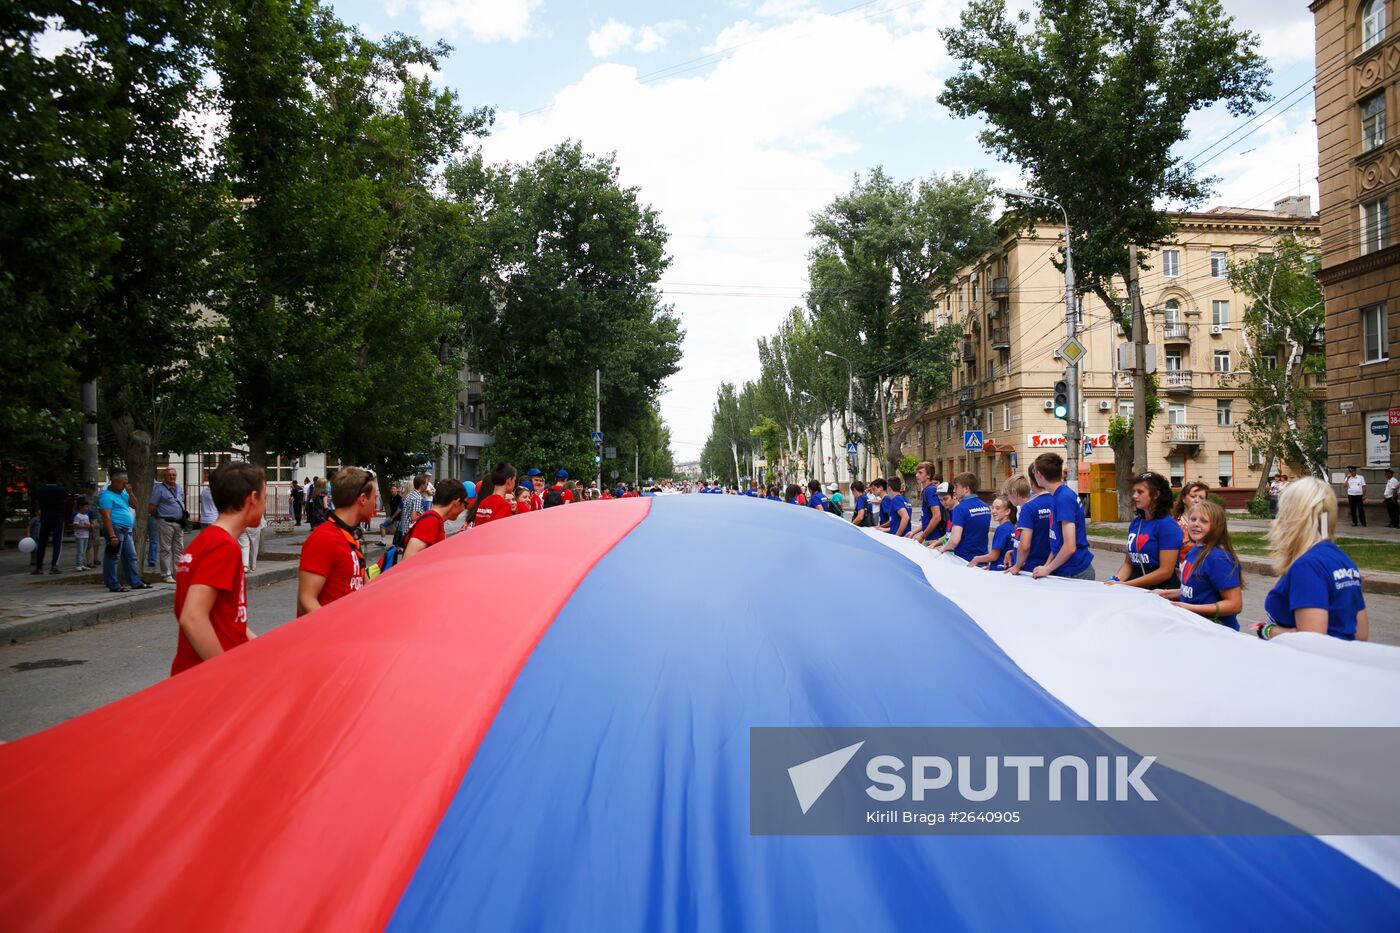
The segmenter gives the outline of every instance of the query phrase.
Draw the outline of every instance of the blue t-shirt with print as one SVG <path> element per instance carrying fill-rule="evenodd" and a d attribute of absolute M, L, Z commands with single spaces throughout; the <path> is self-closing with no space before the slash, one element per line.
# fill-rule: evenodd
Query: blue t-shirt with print
<path fill-rule="evenodd" d="M 1051 543 L 1051 555 L 1057 555 L 1064 543 L 1060 525 L 1065 522 L 1073 522 L 1075 529 L 1076 550 L 1069 560 L 1053 573 L 1058 576 L 1074 576 L 1081 573 L 1091 565 L 1092 557 L 1087 541 L 1085 517 L 1079 498 L 1068 485 L 1062 484 L 1051 493 L 1051 521 L 1048 535 Z"/>
<path fill-rule="evenodd" d="M 827 498 L 821 491 L 808 493 L 807 507 L 825 511 L 827 504 Z"/>
<path fill-rule="evenodd" d="M 1041 493 L 1028 501 L 1018 512 L 1017 527 L 1021 534 L 1030 531 L 1031 537 L 1026 562 L 1022 570 L 1029 572 L 1048 561 L 1050 553 L 1050 538 L 1049 533 L 1052 510 L 1052 500 L 1048 493 Z"/>
<path fill-rule="evenodd" d="M 922 516 L 921 518 L 920 531 L 930 528 L 935 522 L 934 513 L 939 511 L 938 525 L 942 524 L 941 506 L 935 484 L 930 484 L 923 487 L 921 494 Z"/>
<path fill-rule="evenodd" d="M 1241 574 L 1238 562 L 1227 552 L 1219 548 L 1213 548 L 1202 558 L 1203 547 L 1197 546 L 1191 549 L 1180 564 L 1181 602 L 1194 605 L 1209 605 L 1222 601 L 1224 590 L 1241 587 Z M 1219 623 L 1239 631 L 1238 615 L 1221 615 Z"/>
<path fill-rule="evenodd" d="M 870 506 L 868 496 L 862 492 L 856 497 L 854 505 L 854 512 L 859 512 L 863 511 L 869 514 Z"/>
<path fill-rule="evenodd" d="M 1329 539 L 1316 544 L 1296 560 L 1276 583 L 1265 599 L 1265 610 L 1270 620 L 1283 627 L 1296 628 L 1294 614 L 1297 610 L 1311 608 L 1328 610 L 1328 635 L 1346 640 L 1355 640 L 1358 614 L 1365 609 L 1361 574 L 1352 561 Z"/>
<path fill-rule="evenodd" d="M 991 518 L 991 507 L 975 496 L 966 496 L 953 507 L 951 518 L 953 528 L 962 528 L 962 533 L 954 553 L 963 560 L 969 560 L 987 553 L 987 544 Z"/>
<path fill-rule="evenodd" d="M 1175 519 L 1169 516 L 1153 519 L 1138 516 L 1130 523 L 1127 542 L 1127 553 L 1130 564 L 1136 569 L 1139 576 L 1157 570 L 1161 565 L 1161 552 L 1165 550 L 1175 550 L 1179 559 L 1183 540 L 1182 531 Z"/>

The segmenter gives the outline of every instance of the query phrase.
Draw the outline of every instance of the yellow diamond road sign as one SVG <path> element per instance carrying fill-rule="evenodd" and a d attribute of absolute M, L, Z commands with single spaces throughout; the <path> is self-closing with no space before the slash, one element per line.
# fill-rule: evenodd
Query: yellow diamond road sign
<path fill-rule="evenodd" d="M 1070 363 L 1078 363 L 1085 355 L 1087 351 L 1084 345 L 1075 337 L 1070 337 L 1056 350 L 1056 355 Z"/>

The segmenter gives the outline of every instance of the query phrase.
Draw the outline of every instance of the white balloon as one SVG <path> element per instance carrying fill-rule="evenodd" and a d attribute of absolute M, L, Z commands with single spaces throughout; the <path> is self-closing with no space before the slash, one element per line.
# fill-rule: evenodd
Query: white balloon
<path fill-rule="evenodd" d="M 22 553 L 29 554 L 34 552 L 37 548 L 37 542 L 31 537 L 24 537 L 19 543 L 19 549 Z"/>

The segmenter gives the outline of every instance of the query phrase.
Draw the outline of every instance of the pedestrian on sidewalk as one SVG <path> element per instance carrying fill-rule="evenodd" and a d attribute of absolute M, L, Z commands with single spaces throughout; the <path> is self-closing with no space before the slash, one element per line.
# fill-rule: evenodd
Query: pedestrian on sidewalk
<path fill-rule="evenodd" d="M 1280 498 L 1279 514 L 1269 531 L 1270 548 L 1279 578 L 1265 599 L 1264 607 L 1270 621 L 1252 627 L 1259 638 L 1268 639 L 1297 631 L 1321 633 L 1344 640 L 1369 640 L 1369 623 L 1363 596 L 1362 575 L 1348 556 L 1330 539 L 1338 517 L 1338 501 L 1331 485 L 1319 479 L 1306 476 L 1291 483 Z"/>
<path fill-rule="evenodd" d="M 93 527 L 87 499 L 83 496 L 79 496 L 76 502 L 76 507 L 73 517 L 75 544 L 74 571 L 84 571 L 88 569 L 86 561 Z"/>
<path fill-rule="evenodd" d="M 309 483 L 305 478 L 299 482 L 293 482 L 290 494 L 291 508 L 295 526 L 299 527 L 302 523 L 303 508 L 306 496 L 306 488 Z"/>
<path fill-rule="evenodd" d="M 366 581 L 366 568 L 361 541 L 360 524 L 375 515 L 377 497 L 375 473 L 359 467 L 346 467 L 337 471 L 331 485 L 331 496 L 336 508 L 306 539 L 300 557 L 296 614 L 302 616 L 360 590 Z"/>
<path fill-rule="evenodd" d="M 184 551 L 184 524 L 189 516 L 184 497 L 184 491 L 177 482 L 178 475 L 175 468 L 166 468 L 162 480 L 154 485 L 148 508 L 150 514 L 157 522 L 157 533 L 159 548 L 159 569 L 164 583 L 175 584 L 175 570 Z"/>
<path fill-rule="evenodd" d="M 39 525 L 38 544 L 33 574 L 42 574 L 46 548 L 51 545 L 51 574 L 58 574 L 62 572 L 59 566 L 60 553 L 65 522 L 67 491 L 58 481 L 55 473 L 49 472 L 44 475 L 44 483 L 34 491 L 34 498 L 38 506 Z"/>
<path fill-rule="evenodd" d="M 1383 493 L 1383 499 L 1388 519 L 1387 528 L 1400 528 L 1400 481 L 1395 476 L 1394 469 L 1385 469 L 1386 482 Z"/>
<path fill-rule="evenodd" d="M 145 566 L 153 569 L 157 567 L 159 536 L 159 522 L 154 515 L 148 514 L 146 518 L 146 557 Z"/>
<path fill-rule="evenodd" d="M 204 484 L 199 496 L 199 521 L 201 528 L 213 524 L 218 518 L 218 512 L 209 486 L 211 474 L 206 472 L 204 478 Z"/>
<path fill-rule="evenodd" d="M 426 493 L 429 478 L 426 473 L 420 473 L 414 477 L 412 489 L 403 497 L 400 522 L 406 534 L 412 527 L 418 515 L 431 506 L 431 496 Z"/>
<path fill-rule="evenodd" d="M 1349 505 L 1350 519 L 1353 527 L 1361 526 L 1366 528 L 1365 499 L 1365 478 L 1359 474 L 1355 466 L 1348 466 L 1345 481 L 1346 492 Z"/>
<path fill-rule="evenodd" d="M 1277 517 L 1278 498 L 1282 490 L 1282 474 L 1275 474 L 1271 478 L 1268 486 L 1267 495 L 1270 517 Z"/>
<path fill-rule="evenodd" d="M 257 559 L 259 553 L 262 530 L 266 523 L 265 517 L 257 524 L 247 526 L 238 538 L 243 566 L 245 573 L 256 569 Z"/>
<path fill-rule="evenodd" d="M 88 541 L 88 549 L 82 560 L 85 569 L 91 569 L 98 566 L 99 556 L 99 547 L 102 539 L 101 518 L 97 505 L 99 496 L 99 489 L 96 481 L 88 480 L 83 484 L 83 496 L 86 500 L 90 527 L 92 531 Z"/>
<path fill-rule="evenodd" d="M 404 499 L 398 483 L 391 483 L 389 490 L 389 496 L 385 511 L 385 517 L 379 528 L 379 535 L 382 541 L 387 531 L 393 533 L 396 538 L 400 529 L 400 520 L 402 516 Z"/>
<path fill-rule="evenodd" d="M 263 470 L 243 461 L 229 461 L 217 468 L 207 482 L 219 514 L 216 520 L 202 530 L 178 561 L 174 611 L 178 627 L 177 648 L 171 668 L 171 677 L 247 642 L 256 635 L 247 626 L 246 578 L 236 540 L 246 528 L 262 523 L 267 497 Z"/>
<path fill-rule="evenodd" d="M 326 521 L 329 513 L 326 500 L 326 481 L 318 477 L 314 477 L 311 484 L 311 490 L 307 499 L 307 521 L 313 531 Z"/>
<path fill-rule="evenodd" d="M 133 539 L 135 513 L 130 504 L 127 472 L 118 471 L 112 474 L 108 488 L 100 494 L 98 504 L 101 517 L 101 525 L 107 545 L 103 560 L 103 574 L 104 582 L 111 593 L 147 588 L 140 574 Z M 127 584 L 121 586 L 118 575 L 119 561 L 125 573 Z"/>

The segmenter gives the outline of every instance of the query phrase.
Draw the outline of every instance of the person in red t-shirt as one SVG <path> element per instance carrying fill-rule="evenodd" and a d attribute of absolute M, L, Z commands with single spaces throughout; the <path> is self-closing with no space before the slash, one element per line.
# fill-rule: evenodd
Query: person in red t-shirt
<path fill-rule="evenodd" d="M 476 527 L 513 515 L 511 504 L 517 475 L 514 467 L 507 463 L 499 463 L 478 486 L 477 499 L 468 513 L 468 524 Z"/>
<path fill-rule="evenodd" d="M 331 494 L 335 510 L 329 514 L 329 520 L 316 528 L 303 544 L 299 566 L 297 604 L 297 617 L 307 614 L 364 587 L 367 574 L 360 538 L 360 525 L 371 520 L 377 511 L 376 479 L 373 472 L 357 467 L 345 467 L 338 471 L 331 483 Z"/>
<path fill-rule="evenodd" d="M 534 510 L 534 494 L 531 486 L 521 483 L 516 486 L 513 491 L 515 514 L 525 514 Z"/>
<path fill-rule="evenodd" d="M 432 507 L 420 515 L 410 530 L 401 559 L 406 559 L 435 544 L 445 540 L 447 523 L 456 520 L 468 506 L 466 486 L 459 480 L 447 479 L 437 484 Z"/>
<path fill-rule="evenodd" d="M 568 474 L 566 470 L 561 469 L 556 472 L 556 480 L 551 488 L 555 491 L 560 493 L 561 498 L 566 505 L 574 501 L 574 496 L 568 484 Z"/>
<path fill-rule="evenodd" d="M 215 469 L 209 478 L 209 489 L 218 514 L 217 521 L 203 528 L 177 562 L 174 611 L 178 626 L 177 650 L 170 670 L 172 676 L 244 643 L 256 635 L 247 626 L 246 586 L 239 537 L 247 527 L 257 527 L 262 523 L 265 504 L 265 480 L 263 470 L 248 463 L 230 461 Z"/>

